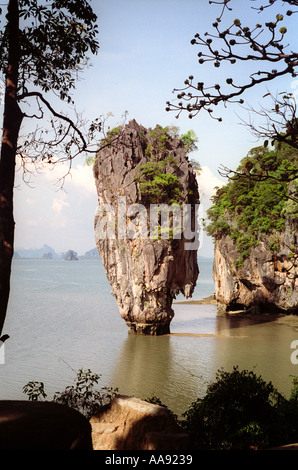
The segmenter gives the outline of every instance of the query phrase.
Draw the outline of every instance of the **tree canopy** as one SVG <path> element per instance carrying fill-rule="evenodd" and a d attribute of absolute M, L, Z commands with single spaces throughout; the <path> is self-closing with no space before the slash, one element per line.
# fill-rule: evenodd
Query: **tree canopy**
<path fill-rule="evenodd" d="M 36 87 L 45 93 L 53 89 L 62 100 L 72 101 L 70 92 L 75 86 L 78 73 L 86 63 L 88 53 L 96 54 L 99 47 L 96 37 L 98 33 L 97 24 L 97 18 L 88 2 L 84 0 L 79 2 L 72 0 L 46 0 L 42 2 L 35 0 L 19 0 L 19 10 L 20 26 L 18 32 L 18 58 L 19 62 L 18 69 L 19 75 L 18 80 L 17 97 L 19 101 L 29 96 Z M 5 22 L 4 27 L 0 33 L 0 65 L 1 71 L 5 76 L 9 66 L 9 24 L 3 10 L 0 19 L 1 23 Z"/>
<path fill-rule="evenodd" d="M 22 121 L 28 117 L 36 122 L 35 128 L 32 123 L 24 137 L 19 135 L 17 152 L 24 160 L 50 162 L 71 161 L 74 157 L 83 151 L 91 149 L 90 145 L 95 131 L 101 129 L 101 121 L 97 118 L 86 131 L 83 118 L 73 109 L 74 105 L 72 93 L 83 69 L 88 63 L 92 54 L 97 54 L 99 49 L 97 19 L 88 1 L 77 2 L 73 0 L 47 0 L 43 2 L 36 0 L 20 0 L 16 2 L 10 1 L 9 8 L 13 8 L 13 3 L 17 4 L 14 12 L 6 15 L 3 9 L 0 21 L 5 24 L 0 34 L 0 68 L 4 78 L 11 68 L 9 56 L 14 58 L 17 75 L 15 98 L 21 110 Z M 18 17 L 19 25 L 14 27 L 14 45 L 9 42 L 9 33 L 12 28 L 12 18 Z M 59 99 L 68 104 L 67 113 L 60 111 Z M 43 119 L 42 129 L 37 123 Z"/>

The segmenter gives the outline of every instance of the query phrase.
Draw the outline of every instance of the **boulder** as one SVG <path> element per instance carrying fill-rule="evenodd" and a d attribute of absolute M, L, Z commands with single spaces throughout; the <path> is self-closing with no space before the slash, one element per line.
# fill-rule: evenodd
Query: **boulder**
<path fill-rule="evenodd" d="M 6 401 L 0 401 L 0 450 L 92 450 L 91 427 L 89 421 L 80 413 L 66 406 L 52 402 Z"/>
<path fill-rule="evenodd" d="M 99 413 L 91 418 L 93 449 L 96 450 L 185 450 L 189 448 L 188 435 L 183 432 L 176 422 L 170 411 L 165 407 L 157 405 L 135 398 L 119 395 Z"/>

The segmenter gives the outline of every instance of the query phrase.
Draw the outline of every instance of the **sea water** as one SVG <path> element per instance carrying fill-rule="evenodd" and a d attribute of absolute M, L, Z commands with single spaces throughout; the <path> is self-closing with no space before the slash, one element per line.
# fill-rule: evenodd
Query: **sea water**
<path fill-rule="evenodd" d="M 77 369 L 89 369 L 101 375 L 99 386 L 110 386 L 119 389 L 119 393 L 144 399 L 156 396 L 178 415 L 182 414 L 196 398 L 204 396 L 209 383 L 215 380 L 219 368 L 230 370 L 237 365 L 242 369 L 253 370 L 267 381 L 271 381 L 280 392 L 288 397 L 292 387 L 290 375 L 298 375 L 298 366 L 291 362 L 291 342 L 298 339 L 298 328 L 260 317 L 249 319 L 229 318 L 218 315 L 216 305 L 173 304 L 175 315 L 171 325 L 171 335 L 156 337 L 145 337 L 128 334 L 128 328 L 120 316 L 100 259 L 74 261 L 34 259 L 14 259 L 12 269 L 11 292 L 7 316 L 3 332 L 10 336 L 5 345 L 5 363 L 0 366 L 0 399 L 27 399 L 22 390 L 24 385 L 31 380 L 43 382 L 49 400 L 55 393 L 74 383 Z M 212 277 L 212 260 L 199 260 L 200 272 L 193 299 L 197 300 L 210 296 L 214 289 Z M 179 294 L 177 301 L 186 300 Z"/>

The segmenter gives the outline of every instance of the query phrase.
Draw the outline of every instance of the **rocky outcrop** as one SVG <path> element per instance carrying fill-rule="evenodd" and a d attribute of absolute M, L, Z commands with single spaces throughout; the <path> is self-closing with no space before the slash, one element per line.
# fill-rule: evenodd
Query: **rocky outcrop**
<path fill-rule="evenodd" d="M 189 445 L 188 436 L 180 429 L 169 410 L 164 407 L 146 402 L 136 398 L 122 396 L 118 396 L 98 414 L 91 419 L 93 450 L 186 450 Z"/>
<path fill-rule="evenodd" d="M 95 219 L 95 231 L 96 245 L 102 260 L 107 277 L 112 287 L 112 293 L 116 298 L 120 314 L 133 333 L 157 335 L 169 333 L 173 316 L 172 301 L 180 291 L 187 297 L 191 297 L 198 276 L 196 219 L 194 210 L 183 213 L 182 208 L 194 209 L 199 200 L 198 188 L 195 173 L 188 161 L 182 141 L 177 137 L 163 134 L 159 125 L 155 130 L 145 128 L 132 120 L 121 130 L 112 131 L 105 141 L 104 147 L 97 155 L 94 166 L 94 172 L 99 204 Z M 177 212 L 174 218 L 170 212 L 170 226 L 168 231 L 163 232 L 160 213 L 153 224 L 153 203 L 166 204 L 163 208 L 167 210 L 176 197 L 179 201 L 175 205 Z M 143 172 L 143 193 L 140 188 L 142 169 L 150 161 L 153 168 L 148 168 L 147 181 Z M 151 186 L 150 180 L 159 167 L 163 168 L 153 181 Z M 179 236 L 178 229 L 183 225 L 184 232 Z M 183 217 L 179 221 L 179 213 Z"/>
<path fill-rule="evenodd" d="M 287 218 L 285 232 L 274 235 L 279 237 L 279 250 L 273 254 L 268 245 L 270 237 L 263 237 L 259 244 L 251 249 L 248 257 L 244 262 L 243 267 L 237 268 L 234 264 L 238 256 L 236 244 L 231 238 L 225 236 L 215 241 L 213 275 L 215 286 L 215 295 L 221 311 L 228 311 L 242 309 L 250 309 L 253 313 L 276 311 L 291 313 L 298 313 L 298 261 L 297 257 L 298 237 L 298 219 Z"/>
<path fill-rule="evenodd" d="M 75 260 L 77 261 L 78 259 L 77 254 L 76 252 L 72 250 L 68 250 L 68 251 L 65 255 L 64 260 L 68 260 L 70 261 Z"/>

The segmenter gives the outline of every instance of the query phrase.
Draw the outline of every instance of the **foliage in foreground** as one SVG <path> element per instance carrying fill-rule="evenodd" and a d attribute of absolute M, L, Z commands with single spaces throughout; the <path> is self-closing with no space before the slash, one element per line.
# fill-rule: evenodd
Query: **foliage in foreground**
<path fill-rule="evenodd" d="M 112 400 L 116 394 L 118 390 L 110 387 L 102 387 L 99 391 L 95 387 L 101 377 L 101 375 L 94 373 L 89 369 L 87 370 L 79 369 L 77 373 L 74 385 L 66 387 L 64 391 L 55 393 L 52 401 L 68 406 L 79 411 L 89 419 L 98 412 L 101 408 Z M 23 388 L 23 392 L 28 396 L 30 401 L 37 401 L 42 398 L 46 398 L 48 396 L 45 392 L 43 382 L 29 381 Z"/>
<path fill-rule="evenodd" d="M 190 435 L 194 449 L 235 450 L 262 449 L 273 446 L 296 442 L 298 438 L 298 425 L 297 378 L 293 379 L 294 389 L 289 400 L 283 397 L 273 386 L 271 382 L 267 383 L 253 372 L 245 370 L 241 371 L 235 366 L 232 372 L 218 371 L 217 380 L 208 386 L 205 398 L 196 400 L 184 414 L 184 419 L 181 423 L 183 427 Z"/>
<path fill-rule="evenodd" d="M 291 443 L 298 441 L 298 377 L 292 376 L 293 389 L 289 401 L 274 388 L 271 382 L 267 383 L 253 372 L 245 370 L 240 371 L 236 365 L 230 373 L 219 369 L 216 377 L 216 381 L 208 386 L 205 397 L 194 401 L 180 419 L 170 409 L 169 411 L 174 419 L 190 436 L 192 450 L 234 450 L 265 449 L 269 447 Z M 81 412 L 89 419 L 114 398 L 118 390 L 104 387 L 99 392 L 94 387 L 102 376 L 81 369 L 77 373 L 77 377 L 73 386 L 69 386 L 62 392 L 58 392 L 53 396 L 53 401 L 64 404 Z M 43 383 L 31 381 L 23 387 L 23 392 L 28 395 L 30 401 L 36 401 L 47 396 L 45 392 Z M 144 400 L 168 408 L 158 397 L 154 396 Z"/>

